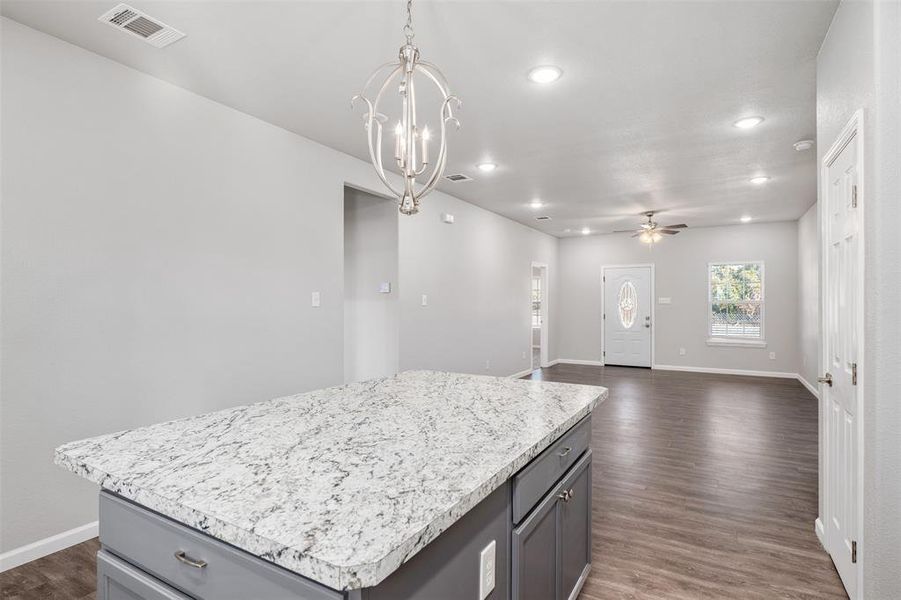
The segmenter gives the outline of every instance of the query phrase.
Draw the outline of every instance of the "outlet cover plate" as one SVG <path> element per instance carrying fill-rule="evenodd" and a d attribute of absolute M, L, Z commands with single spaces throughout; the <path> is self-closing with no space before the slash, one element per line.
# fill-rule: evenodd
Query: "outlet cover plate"
<path fill-rule="evenodd" d="M 496 541 L 492 540 L 480 553 L 480 562 L 479 593 L 478 600 L 485 600 L 495 587 L 496 573 Z"/>

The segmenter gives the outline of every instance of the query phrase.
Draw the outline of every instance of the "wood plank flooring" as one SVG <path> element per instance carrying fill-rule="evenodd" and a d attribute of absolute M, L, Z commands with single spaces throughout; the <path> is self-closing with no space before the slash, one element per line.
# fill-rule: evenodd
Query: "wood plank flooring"
<path fill-rule="evenodd" d="M 602 385 L 610 389 L 610 399 L 596 411 L 593 420 L 593 569 L 580 597 L 584 600 L 609 599 L 822 599 L 847 597 L 830 559 L 815 537 L 814 522 L 817 515 L 817 400 L 795 380 L 702 374 L 619 367 L 592 367 L 561 364 L 533 373 L 533 379 Z"/>
<path fill-rule="evenodd" d="M 558 365 L 534 373 L 531 378 L 603 385 L 611 390 L 611 398 L 596 411 L 593 421 L 594 474 L 593 569 L 581 595 L 581 600 L 640 599 L 814 599 L 847 598 L 831 562 L 812 532 L 817 509 L 817 402 L 797 381 L 606 367 Z M 95 597 L 94 555 L 99 544 L 93 540 L 0 574 L 0 597 L 4 600 L 85 600 Z"/>

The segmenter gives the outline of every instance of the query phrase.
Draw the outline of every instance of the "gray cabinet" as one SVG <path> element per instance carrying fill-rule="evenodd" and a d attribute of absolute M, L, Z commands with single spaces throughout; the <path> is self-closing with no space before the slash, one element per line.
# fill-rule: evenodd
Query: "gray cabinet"
<path fill-rule="evenodd" d="M 512 531 L 512 600 L 568 600 L 577 596 L 590 567 L 591 451 L 587 450 L 557 485 L 553 485 L 531 513 Z"/>
<path fill-rule="evenodd" d="M 136 568 L 105 551 L 101 550 L 97 555 L 97 600 L 190 600 L 190 599 Z"/>

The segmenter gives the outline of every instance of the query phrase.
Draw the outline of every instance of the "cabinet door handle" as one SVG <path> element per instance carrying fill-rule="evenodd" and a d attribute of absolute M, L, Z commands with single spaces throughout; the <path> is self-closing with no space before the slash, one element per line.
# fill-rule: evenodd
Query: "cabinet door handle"
<path fill-rule="evenodd" d="M 189 566 L 196 568 L 201 569 L 207 566 L 207 562 L 202 560 L 196 560 L 188 557 L 184 551 L 180 550 L 174 553 L 175 558 L 181 562 Z"/>
<path fill-rule="evenodd" d="M 574 496 L 574 492 L 572 488 L 568 490 L 565 490 L 561 493 L 557 495 L 558 499 L 565 501 L 563 502 L 568 502 Z"/>
<path fill-rule="evenodd" d="M 564 449 L 557 454 L 562 458 L 568 456 L 573 449 L 570 447 L 564 447 Z"/>

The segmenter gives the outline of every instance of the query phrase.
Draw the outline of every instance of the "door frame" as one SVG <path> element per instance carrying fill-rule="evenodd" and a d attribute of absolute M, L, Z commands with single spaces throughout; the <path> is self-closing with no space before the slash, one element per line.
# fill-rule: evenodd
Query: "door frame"
<path fill-rule="evenodd" d="M 541 283 L 542 287 L 541 310 L 540 346 L 539 359 L 539 368 L 545 368 L 550 366 L 549 361 L 549 310 L 548 306 L 549 300 L 549 267 L 548 263 L 532 261 L 530 267 L 529 280 L 530 284 L 529 291 L 529 303 L 531 306 L 531 280 L 533 276 L 532 271 L 538 267 L 541 271 Z M 529 329 L 529 337 L 528 354 L 530 365 L 530 370 L 534 370 L 532 363 L 532 341 L 531 312 L 530 310 Z"/>
<path fill-rule="evenodd" d="M 656 280 L 655 267 L 655 263 L 641 263 L 639 264 L 621 264 L 603 265 L 601 268 L 601 311 L 602 315 L 601 324 L 601 350 L 600 363 L 603 367 L 605 363 L 605 346 L 606 340 L 605 336 L 606 322 L 604 316 L 606 312 L 605 300 L 606 286 L 606 273 L 608 269 L 625 268 L 650 268 L 650 293 L 651 315 L 650 368 L 655 369 L 655 365 L 656 327 L 657 329 L 656 316 L 656 299 L 655 284 Z"/>
<path fill-rule="evenodd" d="M 824 342 L 828 323 L 826 311 L 822 309 L 823 290 L 827 281 L 826 258 L 829 242 L 826 232 L 829 198 L 829 186 L 825 183 L 829 167 L 847 146 L 852 143 L 856 144 L 857 156 L 857 198 L 859 209 L 858 248 L 858 276 L 856 318 L 858 347 L 856 352 L 858 357 L 856 406 L 857 434 L 857 463 L 856 468 L 857 502 L 856 529 L 857 533 L 856 590 L 847 590 L 852 600 L 863 598 L 863 565 L 867 555 L 863 528 L 864 518 L 864 414 L 863 407 L 866 378 L 865 328 L 864 323 L 865 307 L 865 213 L 866 203 L 864 146 L 864 109 L 858 109 L 838 135 L 823 158 L 820 167 L 820 205 L 818 209 L 818 233 L 820 237 L 820 286 L 821 309 L 820 320 L 820 360 L 819 371 L 822 373 L 829 361 L 827 348 Z M 821 489 L 824 511 L 828 516 L 830 499 L 828 494 L 830 470 L 828 451 L 829 430 L 825 427 L 827 394 L 823 385 L 819 382 L 820 400 L 820 414 L 819 431 L 822 442 L 819 450 L 822 473 Z M 825 549 L 830 549 L 825 540 L 826 530 L 819 514 L 815 524 L 815 530 L 818 538 Z"/>

